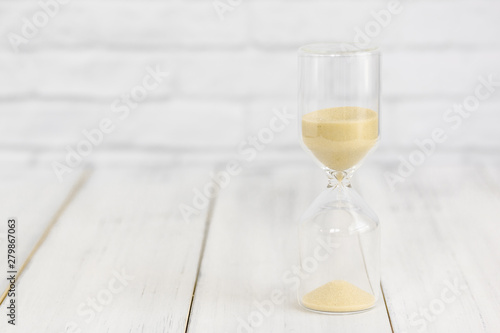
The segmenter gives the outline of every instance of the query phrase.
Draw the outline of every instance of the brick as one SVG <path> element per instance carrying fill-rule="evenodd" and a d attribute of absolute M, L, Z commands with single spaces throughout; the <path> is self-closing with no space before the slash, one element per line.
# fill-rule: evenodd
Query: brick
<path fill-rule="evenodd" d="M 252 14 L 251 18 L 252 22 L 251 35 L 252 40 L 260 45 L 272 47 L 279 45 L 285 45 L 297 48 L 301 45 L 315 42 L 334 41 L 353 41 L 353 26 L 369 18 L 369 10 L 378 8 L 383 1 L 378 0 L 370 2 L 344 1 L 292 2 L 252 2 L 251 7 Z"/>
<path fill-rule="evenodd" d="M 193 95 L 207 97 L 228 97 L 233 98 L 247 96 L 293 96 L 296 92 L 296 52 L 261 52 L 250 50 L 251 51 L 232 52 L 186 53 L 179 58 L 179 89 L 181 93 L 189 96 Z"/>
<path fill-rule="evenodd" d="M 128 144 L 132 146 L 159 146 L 180 149 L 203 149 L 221 147 L 230 148 L 237 145 L 240 140 L 243 127 L 243 113 L 241 104 L 220 102 L 178 100 L 180 101 L 162 102 L 146 104 L 134 111 L 129 118 L 117 124 L 116 135 L 109 139 L 111 144 Z"/>
<path fill-rule="evenodd" d="M 256 51 L 178 52 L 165 54 L 160 52 L 123 52 L 93 51 L 80 52 L 47 50 L 47 51 L 24 54 L 0 53 L 0 68 L 3 74 L 0 78 L 0 97 L 29 95 L 50 96 L 67 96 L 116 98 L 141 83 L 146 73 L 146 67 L 159 65 L 163 70 L 168 70 L 170 74 L 159 88 L 151 93 L 151 97 L 167 97 L 240 98 L 244 97 L 275 98 L 295 98 L 297 86 L 297 63 L 295 50 L 285 51 Z M 474 88 L 479 76 L 500 72 L 500 66 L 497 61 L 500 55 L 500 50 L 489 50 L 439 51 L 435 50 L 395 51 L 388 50 L 384 53 L 382 64 L 383 94 L 390 96 L 430 96 L 468 94 Z"/>
<path fill-rule="evenodd" d="M 493 1 L 458 1 L 454 2 L 440 1 L 412 1 L 404 5 L 404 9 L 384 31 L 381 35 L 381 43 L 390 46 L 403 45 L 407 46 L 431 48 L 431 47 L 442 48 L 457 46 L 474 48 L 479 47 L 489 48 L 493 45 L 499 46 L 500 42 L 497 37 L 497 33 L 500 29 L 500 22 L 497 17 L 500 10 L 500 3 Z"/>
<path fill-rule="evenodd" d="M 216 46 L 233 46 L 243 44 L 247 37 L 247 16 L 245 11 L 240 10 L 232 12 L 224 22 L 219 19 L 210 1 L 204 2 L 162 2 L 158 1 L 148 2 L 139 1 L 113 2 L 86 2 L 74 1 L 60 7 L 60 11 L 49 22 L 26 46 L 21 46 L 21 50 L 29 50 L 41 46 L 51 46 L 58 45 L 66 47 L 78 46 L 89 47 L 101 46 L 106 48 L 121 47 L 138 48 L 146 46 L 158 48 Z M 0 27 L 0 34 L 5 35 L 9 32 L 20 34 L 22 25 L 22 16 L 31 19 L 33 14 L 41 9 L 37 4 L 15 3 L 0 2 L 0 21 L 9 20 Z"/>
<path fill-rule="evenodd" d="M 442 128 L 448 136 L 447 140 L 440 145 L 440 149 L 461 149 L 465 147 L 488 148 L 494 147 L 500 150 L 500 134 L 496 128 L 496 124 L 500 121 L 500 115 L 497 111 L 500 105 L 500 91 L 498 96 L 494 96 L 490 99 L 482 102 L 478 110 L 471 114 L 469 118 L 463 119 L 461 125 L 454 129 L 450 126 L 450 123 L 443 120 L 444 113 L 455 104 L 462 103 L 466 95 L 449 98 L 423 100 L 419 99 L 392 101 L 386 101 L 382 103 L 381 112 L 381 129 L 382 143 L 383 147 L 417 148 L 413 140 L 430 138 L 434 128 Z"/>
<path fill-rule="evenodd" d="M 179 67 L 180 90 L 183 94 L 200 96 L 235 97 L 249 96 L 256 97 L 278 97 L 295 98 L 297 91 L 297 66 L 295 49 L 288 52 L 284 51 L 264 52 L 249 51 L 234 53 L 187 54 L 181 60 L 185 63 Z M 411 96 L 467 94 L 475 86 L 478 76 L 496 72 L 500 74 L 500 65 L 496 62 L 500 55 L 500 50 L 480 51 L 469 50 L 465 52 L 427 50 L 417 51 L 388 51 L 383 54 L 382 67 L 383 93 L 392 96 Z"/>
<path fill-rule="evenodd" d="M 111 98 L 115 98 L 124 93 L 128 92 L 135 86 L 142 83 L 142 80 L 147 73 L 146 68 L 151 65 L 154 69 L 157 64 L 162 70 L 173 70 L 168 61 L 171 57 L 157 53 L 147 53 L 95 51 L 67 51 L 48 50 L 40 52 L 15 54 L 10 52 L 0 53 L 0 68 L 4 74 L 0 79 L 0 96 L 20 95 L 24 94 L 46 96 L 89 96 Z M 154 91 L 149 95 L 169 95 L 172 88 L 171 82 L 174 75 L 172 71 L 172 75 L 168 76 L 159 88 Z"/>
<path fill-rule="evenodd" d="M 453 50 L 443 51 L 433 50 L 409 51 L 386 51 L 382 59 L 382 75 L 383 93 L 392 96 L 422 96 L 429 95 L 433 96 L 448 95 L 466 95 L 471 93 L 478 82 L 478 77 L 495 73 L 500 77 L 500 65 L 497 60 L 500 56 L 500 50 L 465 50 L 459 53 Z"/>
<path fill-rule="evenodd" d="M 497 36 L 500 25 L 497 14 L 500 10 L 500 3 L 489 1 L 462 1 L 458 2 L 438 1 L 402 1 L 402 13 L 391 15 L 391 21 L 370 39 L 375 43 L 385 46 L 402 48 L 419 46 L 424 47 L 440 47 L 453 45 L 480 46 L 500 45 Z M 289 2 L 263 2 L 257 1 L 250 4 L 252 15 L 251 39 L 259 45 L 271 47 L 282 46 L 296 47 L 302 44 L 321 41 L 355 41 L 357 30 L 365 31 L 370 26 L 369 22 L 376 22 L 372 13 L 388 8 L 389 1 L 326 1 L 306 2 L 299 1 Z"/>
<path fill-rule="evenodd" d="M 264 128 L 269 128 L 271 119 L 275 117 L 274 111 L 286 109 L 286 113 L 297 115 L 297 103 L 296 99 L 272 99 L 274 100 L 252 101 L 245 105 L 246 131 L 246 136 L 250 135 L 255 136 Z M 266 149 L 273 149 L 280 147 L 296 148 L 298 144 L 297 119 L 291 119 L 288 125 L 284 124 L 284 131 L 274 133 L 274 140 L 266 146 Z M 281 122 L 277 126 L 282 126 Z"/>
<path fill-rule="evenodd" d="M 296 98 L 297 89 L 297 63 L 295 50 L 285 51 L 264 51 L 248 50 L 244 51 L 188 52 L 156 52 L 62 51 L 47 51 L 24 54 L 0 53 L 0 68 L 3 74 L 0 78 L 0 97 L 19 96 L 53 96 L 116 98 L 142 82 L 147 66 L 159 66 L 170 73 L 161 86 L 150 94 L 151 98 L 166 97 L 236 99 L 241 98 Z M 387 50 L 383 55 L 382 64 L 383 94 L 389 96 L 431 96 L 467 94 L 474 88 L 479 76 L 494 73 L 500 74 L 500 66 L 497 61 L 500 55 L 500 50 L 466 50 L 462 52 L 430 50 L 400 51 Z"/>
<path fill-rule="evenodd" d="M 111 102 L 39 102 L 1 102 L 2 120 L 0 127 L 0 140 L 4 143 L 1 147 L 47 148 L 63 150 L 66 145 L 74 146 L 83 139 L 82 130 L 90 130 L 97 127 L 101 119 L 108 117 L 113 120 L 115 127 L 113 131 L 105 136 L 102 147 L 107 149 L 124 148 L 151 148 L 182 149 L 204 149 L 216 147 L 235 147 L 242 138 L 243 127 L 242 108 L 239 104 L 184 101 L 171 101 L 140 104 L 126 119 L 120 120 L 110 110 Z"/>

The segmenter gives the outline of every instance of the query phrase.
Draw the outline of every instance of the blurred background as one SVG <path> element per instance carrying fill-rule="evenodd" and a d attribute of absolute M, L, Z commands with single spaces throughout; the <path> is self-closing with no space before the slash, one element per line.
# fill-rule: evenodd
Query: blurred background
<path fill-rule="evenodd" d="M 446 122 L 446 111 L 473 94 L 481 79 L 493 74 L 500 82 L 500 2 L 494 1 L 325 1 L 193 0 L 189 1 L 89 0 L 56 1 L 2 0 L 0 4 L 1 39 L 0 46 L 0 154 L 4 160 L 43 160 L 39 166 L 50 168 L 50 161 L 63 161 L 69 146 L 74 148 L 84 137 L 82 130 L 96 129 L 103 118 L 109 117 L 116 125 L 84 162 L 120 154 L 129 150 L 160 155 L 167 159 L 219 160 L 226 154 L 235 154 L 240 143 L 269 124 L 274 109 L 296 110 L 297 72 L 296 49 L 303 44 L 326 41 L 371 42 L 383 47 L 382 78 L 381 125 L 382 143 L 378 153 L 384 154 L 396 167 L 399 155 L 406 156 L 415 148 L 414 140 L 430 138 L 433 128 L 442 127 L 450 138 L 436 149 L 440 154 L 451 154 L 465 158 L 475 154 L 498 154 L 500 146 L 499 120 L 500 92 L 494 92 L 456 126 L 458 120 Z M 154 68 L 168 73 L 160 84 L 125 113 L 116 110 Z M 293 122 L 267 146 L 265 154 L 301 151 L 297 140 L 296 126 Z"/>
<path fill-rule="evenodd" d="M 444 283 L 460 277 L 470 287 L 428 332 L 477 332 L 498 327 L 498 230 L 500 139 L 500 0 L 343 0 L 339 1 L 273 0 L 0 0 L 0 195 L 4 218 L 15 216 L 20 222 L 20 263 L 33 251 L 36 255 L 22 277 L 20 322 L 30 329 L 16 332 L 62 332 L 67 319 L 92 332 L 154 331 L 183 332 L 189 323 L 190 332 L 231 332 L 238 324 L 235 313 L 247 318 L 254 299 L 262 301 L 273 287 L 284 289 L 280 275 L 296 263 L 294 222 L 325 185 L 325 176 L 299 145 L 296 121 L 288 117 L 297 111 L 297 49 L 304 44 L 336 41 L 378 44 L 382 51 L 381 145 L 354 177 L 355 186 L 383 220 L 382 268 L 385 306 L 372 313 L 383 331 L 414 332 L 410 315 L 440 296 Z M 137 279 L 93 322 L 85 323 L 77 308 L 88 297 L 94 297 L 112 277 L 113 269 L 130 271 Z M 355 327 L 364 332 L 375 326 L 369 318 L 363 323 L 356 317 L 310 320 L 290 308 L 269 319 L 282 329 L 284 317 L 298 331 L 318 331 L 309 327 Z M 219 194 L 212 180 L 214 170 L 226 169 L 231 158 L 244 160 L 243 169 L 249 172 Z M 283 130 L 269 130 L 275 117 L 281 118 Z M 0 248 L 6 249 L 6 228 L 0 231 Z M 183 214 L 182 205 L 193 205 L 200 211 Z M 210 200 L 195 204 L 202 190 Z M 0 255 L 0 266 L 5 268 L 7 256 Z M 6 289 L 7 279 L 1 279 L 0 290 Z M 95 167 L 93 175 L 82 170 Z M 48 272 L 57 272 L 57 280 Z"/>

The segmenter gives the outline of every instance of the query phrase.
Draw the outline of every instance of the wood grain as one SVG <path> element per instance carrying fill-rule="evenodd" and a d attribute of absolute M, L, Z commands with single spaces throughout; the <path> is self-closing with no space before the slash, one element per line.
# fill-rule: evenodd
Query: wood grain
<path fill-rule="evenodd" d="M 206 211 L 192 218 L 190 222 L 184 221 L 178 212 L 178 205 L 183 202 L 189 204 L 193 197 L 193 189 L 204 185 L 208 178 L 209 169 L 184 167 L 176 170 L 158 166 L 128 169 L 124 168 L 104 169 L 96 172 L 89 182 L 61 217 L 29 268 L 19 286 L 22 290 L 18 298 L 19 308 L 19 325 L 14 328 L 25 332 L 152 332 L 184 332 L 197 271 L 205 222 Z M 5 332 L 6 324 L 3 319 L 0 323 L 0 331 Z M 0 311 L 6 311 L 2 305 Z"/>
<path fill-rule="evenodd" d="M 445 164 L 440 165 L 431 158 L 402 184 L 398 185 L 392 193 L 383 179 L 383 172 L 393 168 L 392 164 L 384 163 L 366 168 L 358 179 L 362 192 L 379 216 L 383 227 L 383 271 L 382 282 L 390 315 L 395 332 L 496 332 L 500 330 L 500 283 L 498 278 L 500 274 L 500 233 L 496 227 L 500 214 L 500 183 L 498 177 L 500 166 L 497 159 L 475 158 L 466 159 L 449 158 Z"/>
<path fill-rule="evenodd" d="M 65 182 L 59 183 L 56 177 L 49 169 L 36 169 L 25 163 L 11 163 L 5 162 L 0 175 L 0 201 L 2 202 L 0 234 L 0 248 L 2 252 L 0 259 L 0 268 L 5 271 L 7 267 L 7 256 L 4 252 L 7 248 L 7 219 L 13 217 L 17 219 L 16 232 L 16 269 L 18 273 L 18 280 L 22 278 L 21 272 L 25 267 L 27 263 L 36 253 L 37 249 L 49 230 L 57 220 L 60 214 L 66 207 L 72 199 L 71 194 L 75 194 L 83 183 L 82 172 L 76 172 L 72 175 L 68 176 Z M 8 284 L 6 279 L 2 278 L 0 282 L 0 304 L 1 304 Z"/>
<path fill-rule="evenodd" d="M 297 223 L 298 217 L 325 185 L 320 170 L 313 168 L 274 164 L 273 168 L 265 168 L 254 170 L 231 182 L 230 188 L 222 191 L 216 203 L 208 236 L 188 329 L 188 333 L 233 332 L 329 332 L 333 330 L 341 332 L 391 332 L 389 321 L 383 300 L 371 311 L 353 316 L 330 316 L 314 314 L 299 308 L 293 287 L 284 275 L 298 264 Z M 284 301 L 270 304 L 274 293 L 282 293 Z M 259 310 L 260 303 L 266 310 Z M 246 328 L 244 322 L 250 323 Z"/>
<path fill-rule="evenodd" d="M 284 279 L 284 274 L 298 264 L 296 219 L 324 186 L 324 178 L 320 170 L 297 159 L 260 160 L 247 168 L 218 194 L 211 217 L 206 209 L 187 224 L 178 213 L 178 204 L 192 201 L 194 189 L 205 186 L 211 167 L 159 165 L 125 166 L 101 164 L 90 179 L 63 213 L 19 282 L 19 326 L 13 328 L 0 321 L 1 332 L 27 331 L 46 332 L 124 332 L 286 332 L 392 332 L 418 332 L 496 332 L 500 326 L 500 286 L 498 282 L 500 257 L 499 235 L 496 225 L 500 211 L 500 158 L 487 157 L 465 160 L 458 156 L 436 154 L 392 192 L 384 181 L 383 172 L 394 169 L 394 163 L 384 158 L 371 158 L 354 178 L 354 185 L 380 217 L 382 225 L 382 284 L 385 297 L 374 310 L 354 316 L 328 316 L 309 313 L 298 307 L 293 287 Z M 40 174 L 32 173 L 23 186 L 49 211 L 57 211 L 57 196 L 40 190 Z M 13 173 L 3 181 L 13 190 L 22 177 Z M 284 295 L 283 300 L 269 307 L 269 302 L 277 292 Z M 32 215 L 23 212 L 21 221 L 30 220 Z M 43 230 L 33 225 L 32 232 Z M 31 235 L 24 228 L 21 235 Z"/>

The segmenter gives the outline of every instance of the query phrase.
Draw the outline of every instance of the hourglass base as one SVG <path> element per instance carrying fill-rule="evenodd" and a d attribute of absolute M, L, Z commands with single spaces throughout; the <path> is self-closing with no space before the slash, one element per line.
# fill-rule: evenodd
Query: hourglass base
<path fill-rule="evenodd" d="M 369 293 L 344 280 L 334 280 L 304 295 L 300 301 L 299 299 L 301 305 L 308 310 L 315 312 L 326 314 L 351 314 L 366 311 L 374 307 L 375 303 L 375 297 Z"/>

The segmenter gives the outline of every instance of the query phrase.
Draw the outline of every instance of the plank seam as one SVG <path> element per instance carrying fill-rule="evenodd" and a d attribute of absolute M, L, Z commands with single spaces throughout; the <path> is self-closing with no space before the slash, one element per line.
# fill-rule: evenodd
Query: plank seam
<path fill-rule="evenodd" d="M 392 333 L 394 333 L 394 330 L 392 322 L 388 308 L 388 306 L 386 300 L 385 293 L 383 288 L 382 283 L 380 283 L 380 287 L 384 302 L 386 310 L 390 325 Z"/>
<path fill-rule="evenodd" d="M 187 316 L 185 328 L 184 333 L 188 332 L 191 316 L 194 300 L 195 295 L 199 278 L 203 259 L 207 242 L 208 236 L 210 229 L 213 213 L 218 196 L 220 190 L 217 190 L 213 198 L 210 202 L 207 214 L 206 223 L 201 247 L 200 252 L 196 274 L 196 278 L 194 283 L 192 295 Z"/>
<path fill-rule="evenodd" d="M 16 276 L 15 281 L 16 283 L 20 278 L 22 273 L 36 253 L 43 244 L 52 230 L 54 226 L 66 209 L 70 204 L 87 181 L 91 173 L 90 169 L 86 169 L 82 174 L 56 212 L 49 222 L 43 233 L 37 242 L 34 246 L 26 259 L 23 263 Z M 10 288 L 10 284 L 0 297 L 0 306 L 3 302 L 5 300 Z"/>

